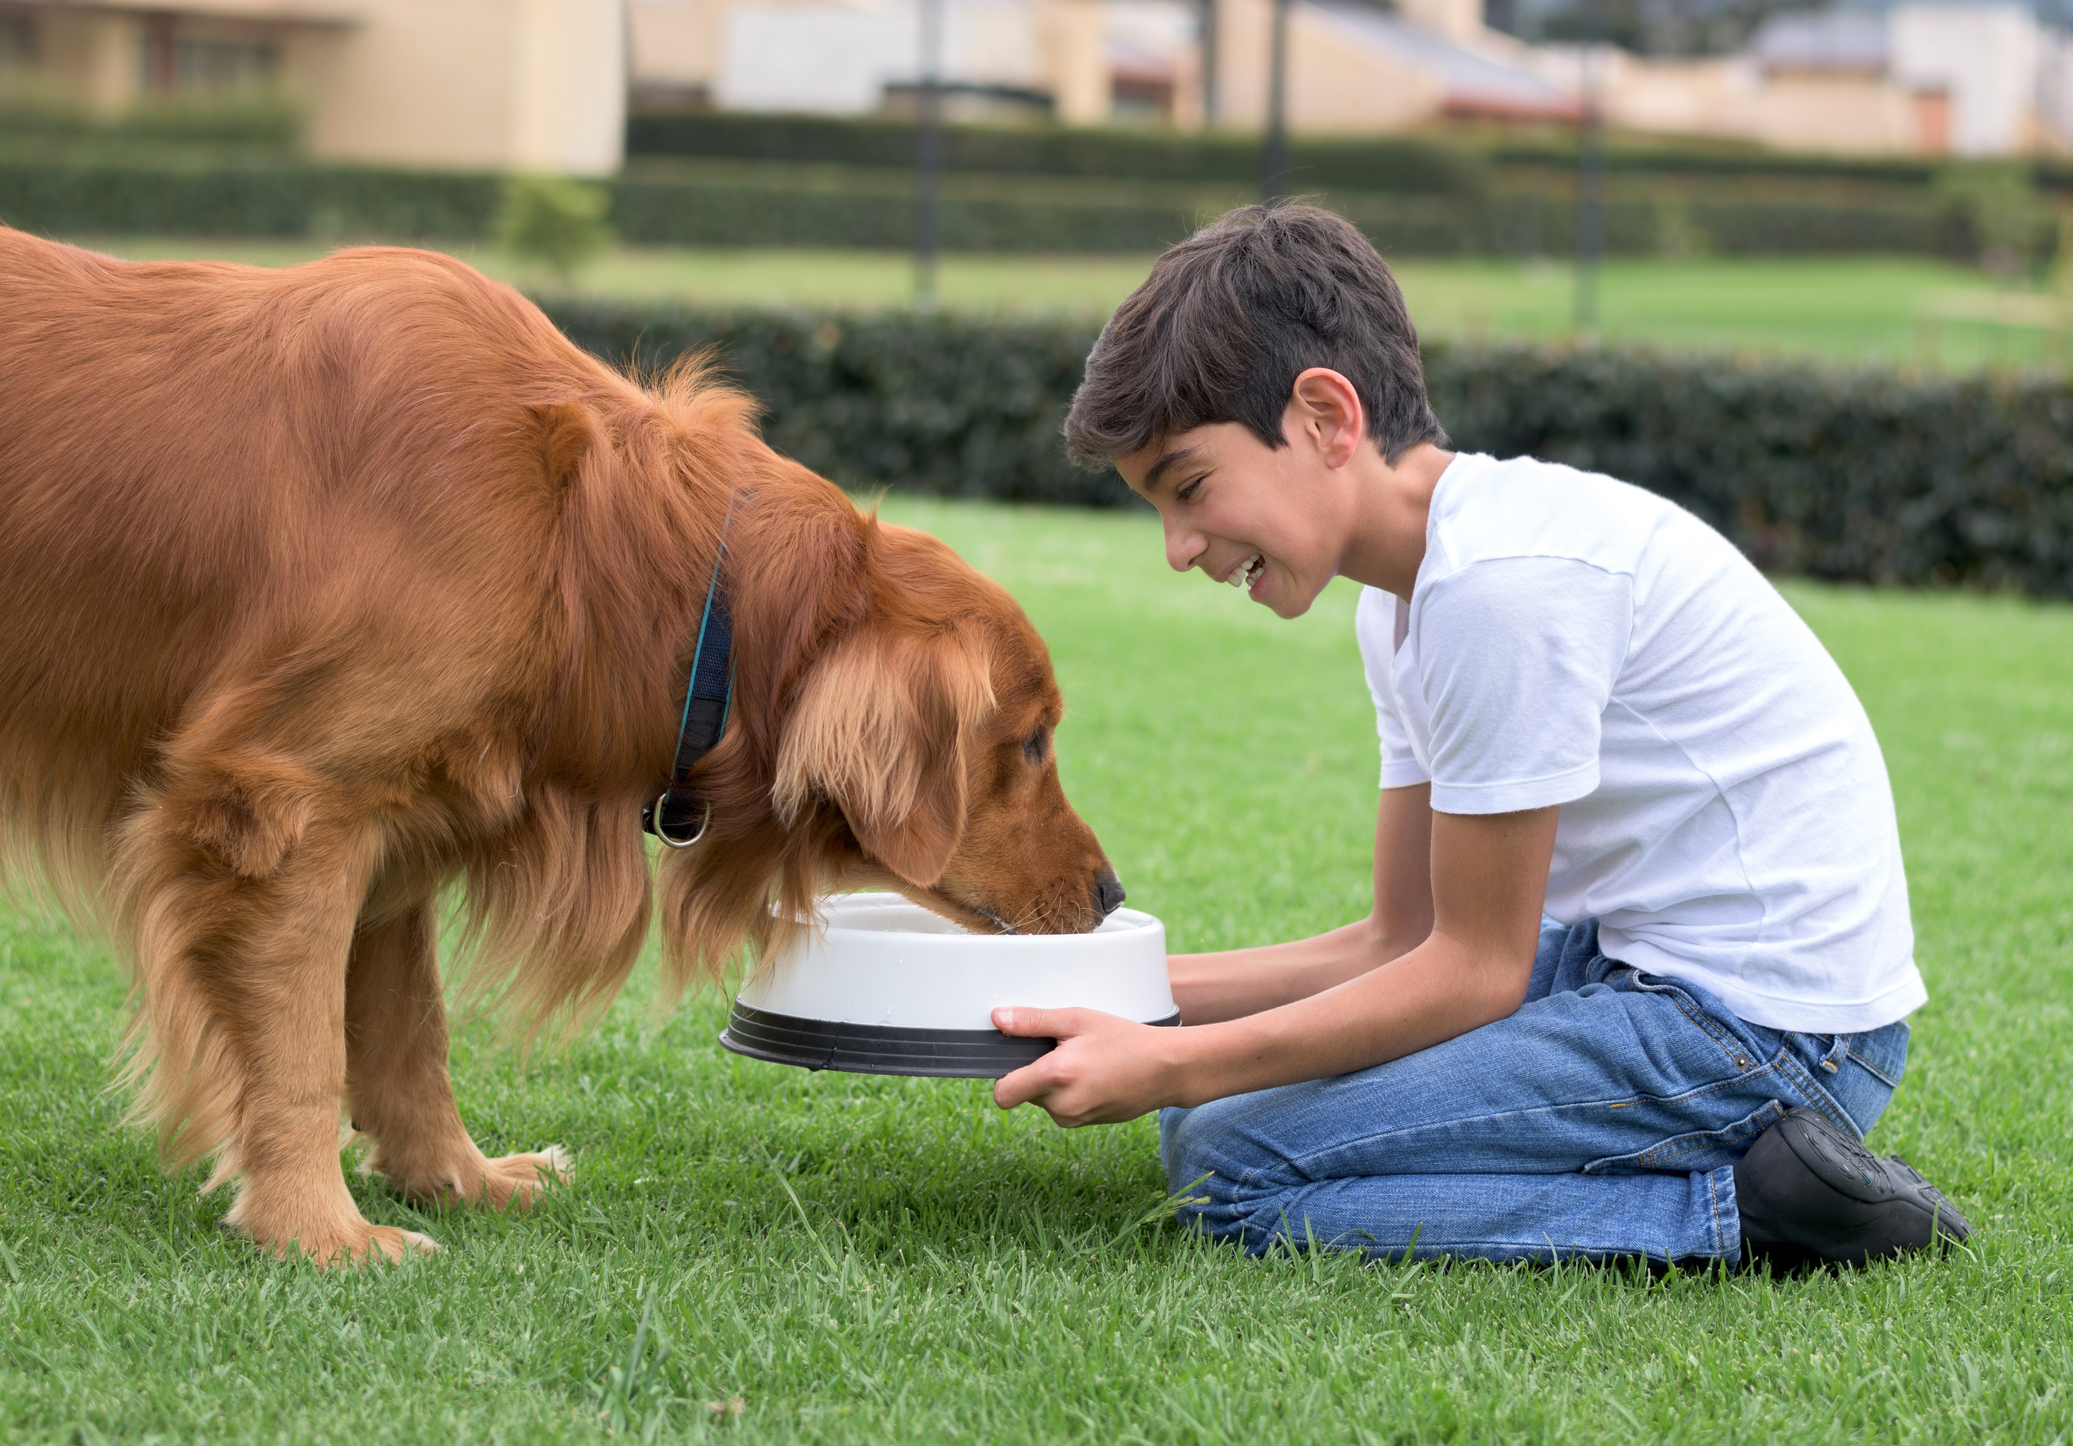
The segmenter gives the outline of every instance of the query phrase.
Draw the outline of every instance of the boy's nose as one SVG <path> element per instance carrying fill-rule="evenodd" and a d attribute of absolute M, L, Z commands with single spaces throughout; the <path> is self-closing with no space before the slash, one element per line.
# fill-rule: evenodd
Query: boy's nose
<path fill-rule="evenodd" d="M 1170 567 L 1177 572 L 1185 572 L 1191 569 L 1206 548 L 1206 542 L 1201 535 L 1168 523 L 1165 528 L 1166 553 Z"/>

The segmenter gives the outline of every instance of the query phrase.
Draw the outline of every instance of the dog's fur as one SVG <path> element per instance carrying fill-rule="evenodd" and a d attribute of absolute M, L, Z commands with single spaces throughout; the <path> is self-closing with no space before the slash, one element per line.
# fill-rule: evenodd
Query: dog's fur
<path fill-rule="evenodd" d="M 426 1243 L 359 1216 L 338 1168 L 341 1112 L 370 1144 L 369 1167 L 417 1198 L 520 1204 L 562 1172 L 557 1152 L 485 1159 L 461 1126 L 446 1074 L 447 1022 L 435 949 L 442 891 L 459 880 L 474 946 L 468 983 L 532 1031 L 585 1018 L 610 999 L 635 963 L 659 881 L 667 980 L 674 989 L 773 942 L 823 888 L 887 885 L 969 926 L 1062 932 L 1092 929 L 1120 894 L 1095 839 L 1062 797 L 1048 741 L 1062 707 L 1044 647 L 1012 600 L 933 539 L 862 516 L 837 488 L 763 446 L 743 396 L 688 368 L 644 388 L 581 352 L 519 295 L 437 254 L 368 248 L 281 272 L 214 264 L 124 263 L 0 228 L 0 818 L 13 878 L 47 887 L 75 917 L 104 919 L 140 990 L 132 1070 L 169 1162 L 216 1158 L 212 1182 L 237 1185 L 229 1220 L 269 1249 L 330 1261 Z M 714 810 L 705 840 L 652 869 L 637 815 L 668 781 L 691 652 L 724 521 L 737 662 L 730 726 L 697 777 Z"/>

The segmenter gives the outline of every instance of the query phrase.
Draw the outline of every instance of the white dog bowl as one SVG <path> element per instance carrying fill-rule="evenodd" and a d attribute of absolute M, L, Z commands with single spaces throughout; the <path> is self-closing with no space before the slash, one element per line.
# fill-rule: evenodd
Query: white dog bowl
<path fill-rule="evenodd" d="M 1056 1047 L 1053 1039 L 1010 1037 L 992 1027 L 990 1013 L 996 1006 L 1085 1007 L 1152 1024 L 1180 1023 L 1170 991 L 1163 924 L 1149 914 L 1119 908 L 1094 933 L 1071 935 L 982 935 L 969 932 L 893 893 L 864 893 L 822 899 L 817 921 L 746 983 L 719 1040 L 728 1049 L 751 1057 L 814 1069 L 942 1077 L 998 1078 Z"/>

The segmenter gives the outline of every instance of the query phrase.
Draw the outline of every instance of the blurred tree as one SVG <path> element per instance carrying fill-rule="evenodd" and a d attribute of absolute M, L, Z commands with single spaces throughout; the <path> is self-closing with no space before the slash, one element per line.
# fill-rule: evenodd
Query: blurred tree
<path fill-rule="evenodd" d="M 2057 217 L 2036 191 L 2029 166 L 2019 162 L 1974 162 L 1950 164 L 1937 175 L 1936 190 L 1949 206 L 1966 220 L 1978 249 L 1978 259 L 1986 269 L 1998 275 L 2013 276 L 2046 265 L 2057 237 Z"/>
<path fill-rule="evenodd" d="M 609 189 L 554 176 L 531 175 L 514 177 L 505 182 L 495 230 L 500 245 L 517 257 L 546 264 L 565 286 L 582 267 L 612 242 L 613 233 L 605 218 L 612 202 Z"/>

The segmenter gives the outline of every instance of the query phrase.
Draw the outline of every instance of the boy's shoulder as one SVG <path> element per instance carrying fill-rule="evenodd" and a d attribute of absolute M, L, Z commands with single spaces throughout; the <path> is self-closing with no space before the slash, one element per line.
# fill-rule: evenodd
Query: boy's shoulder
<path fill-rule="evenodd" d="M 1716 532 L 1670 500 L 1612 477 L 1530 457 L 1499 459 L 1483 454 L 1462 453 L 1450 464 L 1435 490 L 1428 524 L 1427 557 L 1418 582 L 1422 587 L 1479 562 L 1529 558 L 1564 560 L 1630 576 L 1677 553 L 1732 548 Z"/>

